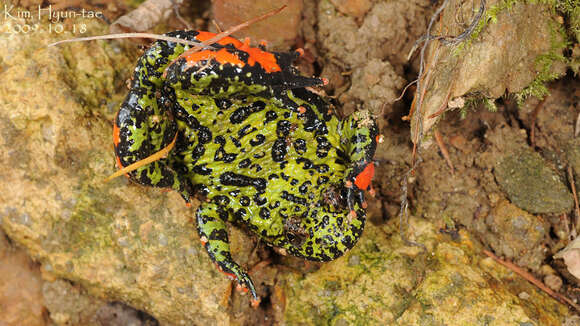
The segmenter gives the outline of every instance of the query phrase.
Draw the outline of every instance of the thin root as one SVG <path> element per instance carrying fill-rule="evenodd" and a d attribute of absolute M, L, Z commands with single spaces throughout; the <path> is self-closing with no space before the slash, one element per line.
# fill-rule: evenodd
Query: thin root
<path fill-rule="evenodd" d="M 570 299 L 559 293 L 555 292 L 549 288 L 541 281 L 536 278 L 531 274 L 518 266 L 509 261 L 503 260 L 491 252 L 483 249 L 483 253 L 490 257 L 500 264 L 511 270 L 519 275 L 546 293 L 562 303 L 567 304 L 573 307 L 576 311 L 580 312 L 580 307 Z"/>
<path fill-rule="evenodd" d="M 451 170 L 451 173 L 453 176 L 454 172 L 454 167 L 452 161 L 451 161 L 449 153 L 444 142 L 443 138 L 441 134 L 437 129 L 434 133 L 435 140 L 438 145 L 441 152 L 447 164 Z"/>
<path fill-rule="evenodd" d="M 568 177 L 571 187 L 575 203 L 575 214 L 576 220 L 575 227 L 577 228 L 579 227 L 580 219 L 580 208 L 578 196 L 577 191 L 575 186 L 575 182 L 574 177 L 571 166 L 569 165 L 568 164 L 567 171 Z"/>

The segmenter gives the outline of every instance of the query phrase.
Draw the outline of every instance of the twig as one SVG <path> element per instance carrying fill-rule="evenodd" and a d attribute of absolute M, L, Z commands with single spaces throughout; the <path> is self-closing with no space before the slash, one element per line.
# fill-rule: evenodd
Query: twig
<path fill-rule="evenodd" d="M 454 172 L 454 167 L 452 161 L 451 161 L 449 153 L 446 147 L 441 134 L 437 129 L 435 132 L 434 130 L 434 136 L 437 143 L 443 156 L 447 163 L 447 164 L 451 170 L 451 173 L 453 176 Z"/>
<path fill-rule="evenodd" d="M 477 26 L 482 17 L 486 7 L 486 0 L 480 0 L 480 7 L 478 13 L 474 17 L 471 23 L 462 33 L 455 37 L 443 37 L 441 40 L 442 43 L 448 45 L 454 45 L 470 37 L 473 32 Z"/>
<path fill-rule="evenodd" d="M 46 46 L 49 47 L 65 43 L 66 43 L 95 40 L 117 39 L 128 38 L 145 38 L 161 40 L 183 44 L 193 46 L 203 46 L 202 43 L 195 41 L 191 41 L 175 37 L 150 33 L 121 33 L 119 34 L 111 34 L 95 36 L 75 38 L 57 41 Z"/>
<path fill-rule="evenodd" d="M 531 274 L 511 262 L 501 259 L 490 251 L 484 250 L 483 249 L 483 253 L 490 257 L 500 264 L 511 270 L 521 276 L 529 282 L 533 284 L 546 293 L 562 303 L 567 304 L 573 307 L 576 311 L 580 312 L 580 307 L 570 299 L 559 293 L 555 292 L 549 288 L 541 281 L 536 278 Z"/>
<path fill-rule="evenodd" d="M 135 170 L 150 163 L 154 162 L 166 157 L 171 150 L 174 146 L 177 138 L 177 132 L 171 143 L 167 145 L 167 146 L 147 157 L 134 163 L 120 169 L 108 177 L 103 180 L 104 183 L 111 181 L 111 180 L 124 174 L 127 174 Z"/>
<path fill-rule="evenodd" d="M 271 11 L 242 23 L 232 27 L 231 28 L 217 34 L 213 37 L 201 43 L 205 46 L 206 45 L 212 44 L 234 33 L 255 23 L 277 14 L 283 10 L 288 6 L 284 5 L 277 9 Z M 198 45 L 198 50 L 203 47 Z"/>
<path fill-rule="evenodd" d="M 537 117 L 539 112 L 543 107 L 546 100 L 548 96 L 545 97 L 539 102 L 532 112 L 530 129 L 530 145 L 535 148 L 535 130 Z"/>
<path fill-rule="evenodd" d="M 65 43 L 94 40 L 96 40 L 130 38 L 147 38 L 167 41 L 193 46 L 188 50 L 192 52 L 197 51 L 203 48 L 212 48 L 210 45 L 234 33 L 255 23 L 278 13 L 287 7 L 287 4 L 279 8 L 235 26 L 226 31 L 217 34 L 212 38 L 202 42 L 191 41 L 179 38 L 156 34 L 150 33 L 130 33 L 110 34 L 97 36 L 76 38 L 58 41 L 50 44 L 47 46 L 49 47 Z"/>
<path fill-rule="evenodd" d="M 574 177 L 571 166 L 569 165 L 568 164 L 567 171 L 568 177 L 571 187 L 575 203 L 575 216 L 576 218 L 575 223 L 575 227 L 578 227 L 580 222 L 580 207 L 579 202 L 578 195 L 576 190 Z"/>
<path fill-rule="evenodd" d="M 179 7 L 180 3 L 175 0 L 171 0 L 173 7 L 174 14 L 178 20 L 182 25 L 184 25 L 187 30 L 191 30 L 192 28 L 190 24 L 182 17 L 179 11 Z"/>
<path fill-rule="evenodd" d="M 396 102 L 402 99 L 407 89 L 418 81 L 416 78 L 415 80 L 414 80 L 407 84 L 401 93 L 401 95 L 393 101 Z"/>

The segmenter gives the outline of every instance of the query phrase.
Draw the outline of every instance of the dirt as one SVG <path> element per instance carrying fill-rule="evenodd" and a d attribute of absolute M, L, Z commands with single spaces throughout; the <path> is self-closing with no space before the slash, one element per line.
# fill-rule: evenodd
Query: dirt
<path fill-rule="evenodd" d="M 550 63 L 549 72 L 561 77 L 567 70 L 559 56 L 572 56 L 574 45 L 565 45 L 560 29 L 573 25 L 563 13 L 554 14 L 547 4 L 518 4 L 506 9 L 503 2 L 490 2 L 499 22 L 487 21 L 490 27 L 459 55 L 449 52 L 427 62 L 436 67 L 423 117 L 438 113 L 425 127 L 418 168 L 407 180 L 411 219 L 399 226 L 398 217 L 406 174 L 412 164 L 412 125 L 405 118 L 413 102 L 410 94 L 396 101 L 404 86 L 417 77 L 418 57 L 407 60 L 408 53 L 424 31 L 436 6 L 429 1 L 395 1 L 374 3 L 365 0 L 295 1 L 276 23 L 292 20 L 291 28 L 252 29 L 252 40 L 268 40 L 275 48 L 304 47 L 306 53 L 299 63 L 301 71 L 330 79 L 325 91 L 336 99 L 345 115 L 364 105 L 376 114 L 385 140 L 376 153 L 376 198 L 369 202 L 369 224 L 359 244 L 343 258 L 330 264 L 313 264 L 291 257 L 282 257 L 233 227 L 230 231 L 235 259 L 252 267 L 259 292 L 265 299 L 258 310 L 249 309 L 247 296 L 236 293 L 229 282 L 216 273 L 199 246 L 190 218 L 176 194 L 162 195 L 152 190 L 135 187 L 120 179 L 105 187 L 96 185 L 112 168 L 109 138 L 110 122 L 125 92 L 125 84 L 139 51 L 133 42 L 75 45 L 61 49 L 18 48 L 13 41 L 0 62 L 0 74 L 12 82 L 0 87 L 3 102 L 0 143 L 9 150 L 4 152 L 1 161 L 12 169 L 0 173 L 0 179 L 13 186 L 0 195 L 7 205 L 0 207 L 0 227 L 41 264 L 40 268 L 20 251 L 14 254 L 0 233 L 0 252 L 14 270 L 5 274 L 24 284 L 11 298 L 26 297 L 6 303 L 11 318 L 23 322 L 26 314 L 32 324 L 83 325 L 205 323 L 254 324 L 332 323 L 340 326 L 355 323 L 414 325 L 421 324 L 527 323 L 537 325 L 559 325 L 568 314 L 566 308 L 534 289 L 528 283 L 479 254 L 484 247 L 547 280 L 570 298 L 579 299 L 579 283 L 553 255 L 568 244 L 574 232 L 574 203 L 568 166 L 580 190 L 580 144 L 576 124 L 580 111 L 580 82 L 570 71 L 558 81 L 546 84 L 550 95 L 542 102 L 531 91 L 536 76 L 544 71 L 537 58 L 547 53 L 559 59 Z M 211 9 L 221 28 L 239 22 L 223 0 L 213 8 L 192 4 L 182 7 L 182 15 L 196 26 L 207 27 Z M 53 2 L 55 8 L 84 8 L 105 11 L 107 24 L 136 5 L 119 1 L 87 2 L 82 0 Z M 252 13 L 277 8 L 277 2 L 245 2 L 243 12 Z M 400 228 L 412 240 L 426 245 L 428 255 L 400 240 Z M 470 102 L 462 109 L 439 111 L 457 97 Z M 449 167 L 433 133 L 440 134 L 454 169 Z M 33 45 L 42 42 L 38 35 L 11 35 Z M 106 33 L 106 23 L 89 21 L 91 32 Z M 458 19 L 446 11 L 443 18 L 457 28 Z M 39 2 L 20 2 L 21 8 L 36 8 Z M 520 38 L 493 46 L 513 33 Z M 49 82 L 57 80 L 67 87 L 64 91 Z M 71 19 L 67 21 L 69 30 L 80 21 Z M 530 20 L 543 22 L 528 29 Z M 483 93 L 489 100 L 473 100 Z M 166 26 L 179 25 L 172 17 Z M 488 111 L 490 101 L 498 111 Z"/>

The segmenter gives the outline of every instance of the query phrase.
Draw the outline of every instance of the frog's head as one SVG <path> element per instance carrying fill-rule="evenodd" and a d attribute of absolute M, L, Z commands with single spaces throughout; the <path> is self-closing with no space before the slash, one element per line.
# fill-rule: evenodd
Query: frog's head
<path fill-rule="evenodd" d="M 113 140 L 117 165 L 122 169 L 105 180 L 109 180 L 123 173 L 133 181 L 146 186 L 167 187 L 172 188 L 180 192 L 187 202 L 190 197 L 189 185 L 182 182 L 173 168 L 168 163 L 166 156 L 173 146 L 177 138 L 177 125 L 170 111 L 158 106 L 156 98 L 140 97 L 135 91 L 131 91 L 121 106 L 114 121 Z"/>

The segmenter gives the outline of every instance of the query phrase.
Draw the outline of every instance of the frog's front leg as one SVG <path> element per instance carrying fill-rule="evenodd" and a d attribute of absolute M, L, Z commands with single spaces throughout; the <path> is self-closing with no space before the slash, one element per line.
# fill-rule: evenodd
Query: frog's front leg
<path fill-rule="evenodd" d="M 342 149 L 349 159 L 349 167 L 346 169 L 344 182 L 347 193 L 346 198 L 349 211 L 349 219 L 356 218 L 356 213 L 354 207 L 355 198 L 359 200 L 363 208 L 367 208 L 364 199 L 363 191 L 369 191 L 373 194 L 371 183 L 374 173 L 374 163 L 372 160 L 378 143 L 381 139 L 376 122 L 369 112 L 365 110 L 356 112 L 341 122 L 339 132 L 341 136 L 341 143 Z"/>
<path fill-rule="evenodd" d="M 239 285 L 245 287 L 252 294 L 251 304 L 255 307 L 259 305 L 260 299 L 257 294 L 253 283 L 247 273 L 235 262 L 231 256 L 229 243 L 226 225 L 224 220 L 220 217 L 220 213 L 227 214 L 226 212 L 219 212 L 219 206 L 214 203 L 206 203 L 199 208 L 196 213 L 197 227 L 200 238 L 203 245 L 207 251 L 210 257 L 217 265 L 220 270 L 230 277 L 238 281 Z"/>

